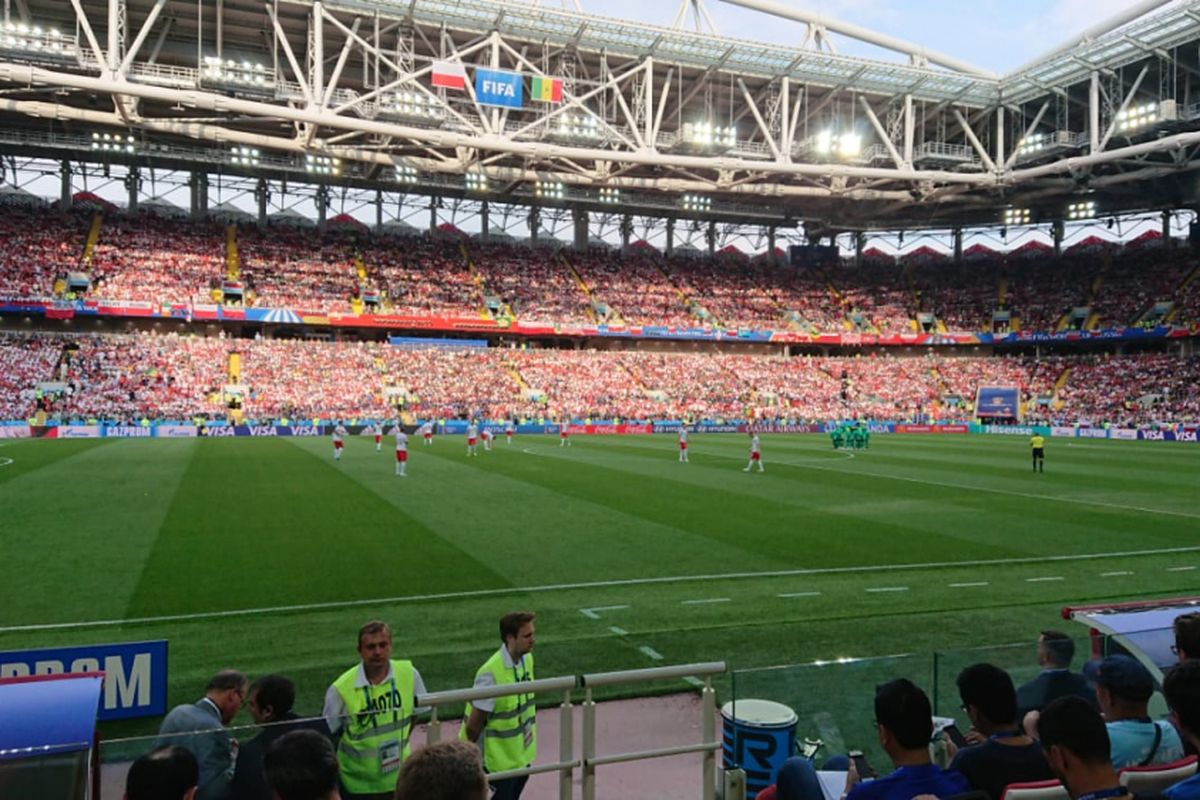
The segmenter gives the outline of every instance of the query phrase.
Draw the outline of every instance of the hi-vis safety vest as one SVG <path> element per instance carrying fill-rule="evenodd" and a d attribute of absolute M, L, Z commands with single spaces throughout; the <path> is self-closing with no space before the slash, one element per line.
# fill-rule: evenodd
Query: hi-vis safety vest
<path fill-rule="evenodd" d="M 342 674 L 333 684 L 347 710 L 337 751 L 341 780 L 346 790 L 358 794 L 394 792 L 400 763 L 410 755 L 409 742 L 414 706 L 414 671 L 411 661 L 392 660 L 393 678 L 378 685 L 356 686 L 357 666 Z"/>
<path fill-rule="evenodd" d="M 481 736 L 485 769 L 490 773 L 524 768 L 534 761 L 537 752 L 534 695 L 530 693 L 497 697 L 493 711 L 489 713 Z M 506 666 L 501 651 L 497 651 L 478 671 L 477 676 L 490 672 L 497 687 L 534 680 L 533 654 L 528 652 L 524 657 L 523 665 L 512 668 Z M 460 728 L 460 739 L 466 739 L 466 724 Z M 464 713 L 468 718 L 473 707 L 468 702 Z"/>

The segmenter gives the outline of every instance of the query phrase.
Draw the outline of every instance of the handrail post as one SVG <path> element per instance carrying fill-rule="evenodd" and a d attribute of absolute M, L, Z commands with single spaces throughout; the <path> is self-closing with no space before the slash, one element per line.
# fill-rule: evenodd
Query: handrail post
<path fill-rule="evenodd" d="M 560 763 L 567 763 L 573 761 L 573 708 L 571 690 L 566 690 L 563 695 L 563 701 L 560 707 L 560 748 L 559 759 Z M 571 800 L 573 785 L 573 768 L 566 767 L 559 771 L 559 800 Z"/>
<path fill-rule="evenodd" d="M 582 778 L 583 800 L 595 800 L 595 766 L 592 761 L 596 754 L 595 749 L 595 705 L 592 695 L 592 691 L 589 686 L 586 690 L 583 706 L 582 755 L 583 760 L 582 771 Z"/>
<path fill-rule="evenodd" d="M 428 725 L 427 734 L 427 745 L 437 744 L 440 740 L 440 735 L 441 723 L 438 717 L 438 706 L 434 704 L 431 708 L 431 717 Z"/>
<path fill-rule="evenodd" d="M 704 687 L 702 691 L 702 701 L 703 713 L 702 727 L 703 745 L 716 741 L 716 709 L 715 694 L 710 676 L 706 676 L 704 680 Z M 703 800 L 715 800 L 717 770 L 715 750 L 705 750 L 703 757 L 702 767 L 703 783 L 702 796 Z"/>

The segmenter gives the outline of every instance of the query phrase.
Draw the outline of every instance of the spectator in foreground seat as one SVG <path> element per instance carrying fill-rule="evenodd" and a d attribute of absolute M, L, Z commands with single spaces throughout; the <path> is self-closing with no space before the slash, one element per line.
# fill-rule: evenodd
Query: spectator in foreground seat
<path fill-rule="evenodd" d="M 1181 663 L 1190 659 L 1200 659 L 1200 612 L 1193 612 L 1177 616 L 1173 623 L 1175 642 L 1173 650 Z"/>
<path fill-rule="evenodd" d="M 1085 673 L 1096 685 L 1096 696 L 1104 716 L 1109 737 L 1113 768 L 1118 769 L 1133 766 L 1145 766 L 1169 763 L 1183 757 L 1182 744 L 1173 726 L 1168 721 L 1154 721 L 1149 718 L 1148 704 L 1155 688 L 1153 678 L 1148 669 L 1137 660 L 1127 655 L 1115 655 L 1087 665 Z"/>
<path fill-rule="evenodd" d="M 1068 696 L 1057 699 L 1043 709 L 1037 721 L 1039 739 L 1051 768 L 1059 778 L 1073 800 L 1086 796 L 1116 800 L 1133 796 L 1120 785 L 1118 776 L 1112 765 L 1108 732 L 1100 714 L 1080 697 Z"/>
<path fill-rule="evenodd" d="M 133 762 L 126 777 L 125 800 L 192 800 L 196 795 L 199 776 L 199 768 L 195 756 L 186 748 L 176 745 L 165 745 L 143 755 Z"/>
<path fill-rule="evenodd" d="M 338 762 L 330 739 L 313 730 L 300 730 L 288 733 L 278 739 L 269 747 L 264 758 L 265 771 L 276 800 L 342 800 L 338 788 Z"/>
<path fill-rule="evenodd" d="M 1042 672 L 1033 680 L 1019 687 L 1017 691 L 1018 712 L 1023 718 L 1028 712 L 1040 710 L 1055 699 L 1065 696 L 1079 696 L 1095 706 L 1094 694 L 1083 676 L 1069 671 L 1075 652 L 1075 644 L 1067 634 L 1058 631 L 1046 630 L 1038 637 L 1037 660 Z"/>
<path fill-rule="evenodd" d="M 226 729 L 240 709 L 247 691 L 247 678 L 238 670 L 226 669 L 215 674 L 206 687 L 205 695 L 195 703 L 176 706 L 164 718 L 158 733 L 157 745 L 177 744 L 190 750 L 196 758 L 200 768 L 199 788 L 197 794 L 198 800 L 223 800 L 228 797 L 234 766 L 234 745 Z"/>
<path fill-rule="evenodd" d="M 251 715 L 257 725 L 263 726 L 261 732 L 240 747 L 232 783 L 232 800 L 273 800 L 264 767 L 264 756 L 272 743 L 293 730 L 310 729 L 328 735 L 328 727 L 323 718 L 304 720 L 292 711 L 295 698 L 295 687 L 292 681 L 283 675 L 267 675 L 254 682 L 250 688 L 247 703 Z"/>
<path fill-rule="evenodd" d="M 455 740 L 431 745 L 417 751 L 402 765 L 395 793 L 395 800 L 487 800 L 489 789 L 479 747 L 468 742 Z"/>
<path fill-rule="evenodd" d="M 1178 725 L 1179 732 L 1193 750 L 1200 749 L 1200 660 L 1189 660 L 1175 667 L 1166 674 L 1163 684 L 1164 695 Z M 1167 789 L 1163 794 L 1170 800 L 1200 800 L 1200 773 Z"/>
<path fill-rule="evenodd" d="M 845 785 L 846 800 L 907 800 L 923 793 L 943 797 L 971 791 L 966 778 L 956 771 L 943 769 L 932 763 L 929 747 L 933 732 L 932 711 L 927 695 L 907 679 L 898 679 L 877 687 L 874 704 L 878 741 L 896 768 L 891 774 L 872 781 L 862 782 L 852 761 L 849 766 Z M 795 757 L 788 759 L 780 769 L 775 796 L 776 800 L 823 800 L 823 793 L 812 764 L 806 759 Z"/>
<path fill-rule="evenodd" d="M 1020 728 L 1017 716 L 1016 692 L 1010 677 L 1005 671 L 991 664 L 982 663 L 967 667 L 958 675 L 957 684 L 963 707 L 972 727 L 964 736 L 972 746 L 959 750 L 954 756 L 949 768 L 963 774 L 971 786 L 986 793 L 994 800 L 1000 800 L 1008 783 L 1038 781 L 1052 779 L 1054 775 L 1040 746 Z"/>

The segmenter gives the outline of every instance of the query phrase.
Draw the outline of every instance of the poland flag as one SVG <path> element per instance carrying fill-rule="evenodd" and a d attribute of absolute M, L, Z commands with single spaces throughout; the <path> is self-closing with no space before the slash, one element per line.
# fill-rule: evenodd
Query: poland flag
<path fill-rule="evenodd" d="M 461 90 L 466 88 L 466 72 L 464 64 L 442 61 L 433 61 L 432 66 L 432 87 Z"/>

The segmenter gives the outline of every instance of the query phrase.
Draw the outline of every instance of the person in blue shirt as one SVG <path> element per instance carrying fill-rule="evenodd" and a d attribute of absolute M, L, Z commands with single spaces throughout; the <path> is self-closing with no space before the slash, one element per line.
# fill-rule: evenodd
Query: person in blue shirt
<path fill-rule="evenodd" d="M 878 742 L 896 767 L 893 773 L 875 780 L 864 780 L 858 773 L 853 762 L 849 764 L 845 788 L 846 800 L 908 800 L 919 795 L 949 796 L 969 792 L 971 788 L 965 777 L 956 771 L 943 769 L 932 763 L 929 746 L 933 733 L 932 711 L 928 696 L 908 679 L 897 679 L 877 687 L 874 702 Z M 776 800 L 822 800 L 823 794 L 811 762 L 801 758 L 789 758 L 781 768 L 776 789 Z"/>
<path fill-rule="evenodd" d="M 1110 741 L 1113 767 L 1118 770 L 1126 767 L 1160 765 L 1175 761 L 1183 757 L 1183 746 L 1173 726 L 1165 720 L 1154 721 L 1149 717 L 1148 704 L 1155 690 L 1153 677 L 1145 666 L 1134 658 L 1124 654 L 1109 656 L 1098 662 L 1090 662 L 1085 666 L 1084 675 L 1095 683 L 1097 700 L 1105 718 Z"/>
<path fill-rule="evenodd" d="M 1180 735 L 1194 748 L 1200 748 L 1200 661 L 1190 660 L 1181 663 L 1166 674 L 1163 684 L 1164 695 L 1178 725 Z M 1172 786 L 1162 793 L 1170 800 L 1200 800 L 1200 773 Z"/>

